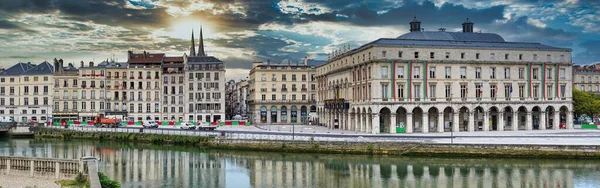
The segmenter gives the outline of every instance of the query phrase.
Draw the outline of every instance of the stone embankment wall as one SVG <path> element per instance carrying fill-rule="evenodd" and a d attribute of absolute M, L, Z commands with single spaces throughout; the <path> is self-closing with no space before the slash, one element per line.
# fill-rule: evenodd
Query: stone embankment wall
<path fill-rule="evenodd" d="M 167 144 L 193 146 L 197 146 L 210 149 L 223 149 L 257 151 L 285 152 L 294 153 L 312 153 L 345 154 L 387 155 L 398 156 L 425 156 L 448 157 L 483 157 L 506 158 L 544 158 L 567 159 L 600 159 L 600 146 L 588 146 L 562 145 L 558 146 L 546 145 L 520 145 L 450 144 L 413 143 L 397 142 L 375 142 L 303 141 L 257 140 L 222 139 L 218 137 L 207 137 L 176 135 L 167 135 L 124 133 L 82 132 L 54 129 L 45 129 L 36 134 L 37 139 L 65 139 L 106 140 L 119 141 L 142 142 L 158 144 Z"/>

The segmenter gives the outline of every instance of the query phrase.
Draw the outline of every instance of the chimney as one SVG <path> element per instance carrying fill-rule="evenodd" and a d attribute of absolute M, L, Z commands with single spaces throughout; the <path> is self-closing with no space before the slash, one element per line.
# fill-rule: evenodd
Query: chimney
<path fill-rule="evenodd" d="M 94 66 L 94 62 L 92 61 L 89 62 L 89 67 L 93 67 Z"/>
<path fill-rule="evenodd" d="M 143 57 L 145 60 L 147 56 L 147 52 L 145 51 L 143 51 Z"/>
<path fill-rule="evenodd" d="M 73 64 L 72 63 L 68 63 L 68 67 L 70 68 L 74 68 Z"/>
<path fill-rule="evenodd" d="M 84 62 L 82 60 L 80 63 L 80 68 L 83 68 L 84 66 Z"/>
<path fill-rule="evenodd" d="M 128 51 L 128 58 L 132 58 L 133 56 L 133 51 L 129 50 Z"/>
<path fill-rule="evenodd" d="M 58 60 L 55 58 L 54 57 L 53 64 L 55 72 L 58 72 L 59 70 L 59 69 L 58 65 L 59 67 Z"/>
<path fill-rule="evenodd" d="M 63 59 L 60 59 L 58 60 L 60 69 L 63 69 L 64 68 L 63 63 Z"/>

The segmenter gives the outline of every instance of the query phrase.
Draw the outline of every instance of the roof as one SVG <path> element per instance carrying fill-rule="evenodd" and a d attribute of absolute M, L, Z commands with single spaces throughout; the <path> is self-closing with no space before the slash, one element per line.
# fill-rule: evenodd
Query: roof
<path fill-rule="evenodd" d="M 191 57 L 187 57 L 188 63 L 223 63 L 222 61 L 212 56 L 193 56 Z"/>
<path fill-rule="evenodd" d="M 401 39 L 424 40 L 431 40 L 454 41 L 464 41 L 495 42 L 506 42 L 500 35 L 492 33 L 482 33 L 460 32 L 452 32 L 430 31 L 423 31 L 421 32 L 410 32 L 400 36 L 396 39 Z"/>
<path fill-rule="evenodd" d="M 128 67 L 128 63 L 124 62 L 115 62 L 113 61 L 109 62 L 105 61 L 101 63 L 100 62 L 99 66 L 102 66 L 106 68 L 121 68 L 126 69 Z"/>
<path fill-rule="evenodd" d="M 11 67 L 1 72 L 0 71 L 0 76 L 15 76 L 24 74 L 27 70 L 36 66 L 35 64 L 27 63 L 17 63 Z"/>
<path fill-rule="evenodd" d="M 184 62 L 184 61 L 183 57 L 179 56 L 181 57 L 164 57 L 163 62 Z"/>
<path fill-rule="evenodd" d="M 25 75 L 49 75 L 54 74 L 54 67 L 49 62 L 45 61 L 40 64 L 34 67 L 27 70 L 24 74 Z"/>
<path fill-rule="evenodd" d="M 162 63 L 165 55 L 164 53 L 151 53 L 146 52 L 138 54 L 131 53 L 128 59 L 128 62 L 126 62 L 130 64 L 135 63 Z"/>
<path fill-rule="evenodd" d="M 552 50 L 571 51 L 571 49 L 565 48 L 560 48 L 537 43 L 513 42 L 498 42 L 476 41 L 459 41 L 437 40 L 425 40 L 403 39 L 390 39 L 382 38 L 360 47 L 361 48 L 365 47 L 371 44 L 373 45 L 388 46 L 405 46 L 428 47 L 447 47 L 470 48 L 493 49 L 511 49 L 534 50 Z"/>
<path fill-rule="evenodd" d="M 314 66 L 316 67 L 324 64 L 328 61 L 322 60 L 320 60 L 308 59 L 307 64 L 310 66 Z"/>

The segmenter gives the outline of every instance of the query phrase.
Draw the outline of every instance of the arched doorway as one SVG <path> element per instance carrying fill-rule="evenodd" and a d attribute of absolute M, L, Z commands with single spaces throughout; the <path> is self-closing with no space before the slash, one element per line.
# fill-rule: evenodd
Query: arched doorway
<path fill-rule="evenodd" d="M 379 114 L 379 132 L 382 133 L 390 133 L 391 125 L 391 110 L 386 107 L 385 107 L 379 111 L 380 116 Z"/>
<path fill-rule="evenodd" d="M 499 126 L 503 126 L 504 125 L 499 125 L 499 118 L 502 118 L 500 117 L 499 116 L 499 112 L 497 107 L 494 106 L 489 109 L 489 120 L 486 121 L 489 121 L 490 130 L 495 131 L 499 130 Z"/>
<path fill-rule="evenodd" d="M 291 109 L 291 123 L 297 123 L 297 108 L 296 106 L 292 106 Z"/>
<path fill-rule="evenodd" d="M 569 111 L 567 107 L 565 106 L 561 106 L 559 110 L 559 121 L 560 119 L 559 128 L 562 129 L 566 129 L 567 121 L 567 119 Z"/>
<path fill-rule="evenodd" d="M 396 126 L 401 130 L 407 131 L 406 130 L 407 110 L 405 108 L 401 107 L 399 107 L 396 111 Z"/>
<path fill-rule="evenodd" d="M 557 112 L 555 110 L 553 106 L 548 106 L 545 111 L 546 113 L 546 129 L 554 129 L 554 125 L 555 127 L 556 125 L 555 119 L 556 120 L 555 116 Z"/>
<path fill-rule="evenodd" d="M 504 125 L 504 130 L 513 130 L 512 128 L 513 122 L 515 119 L 514 117 L 512 108 L 510 106 L 506 106 L 504 109 Z"/>
<path fill-rule="evenodd" d="M 307 119 L 308 115 L 307 108 L 306 106 L 302 106 L 301 109 L 301 121 L 303 124 L 307 124 Z"/>
<path fill-rule="evenodd" d="M 444 116 L 443 114 L 444 122 L 444 131 L 447 132 L 453 131 L 452 128 L 453 123 L 454 119 L 453 119 L 455 111 L 450 107 L 446 107 L 444 110 Z"/>
<path fill-rule="evenodd" d="M 422 123 L 423 117 L 423 110 L 419 107 L 417 107 L 412 110 L 413 115 L 413 132 L 417 133 L 418 132 L 424 132 L 422 131 L 423 121 Z"/>
<path fill-rule="evenodd" d="M 527 113 L 527 109 L 523 106 L 522 106 L 518 108 L 518 115 L 517 113 L 518 119 L 518 130 L 526 130 Z"/>
<path fill-rule="evenodd" d="M 534 130 L 538 130 L 540 129 L 540 125 L 541 111 L 540 107 L 536 106 L 532 108 L 532 129 Z"/>
<path fill-rule="evenodd" d="M 438 125 L 439 112 L 437 108 L 433 107 L 431 107 L 428 111 L 429 132 L 437 132 L 438 128 L 438 126 L 442 126 L 440 125 Z"/>
<path fill-rule="evenodd" d="M 281 109 L 281 114 L 280 112 L 281 117 L 280 120 L 281 118 L 281 123 L 287 123 L 288 117 L 287 119 L 288 113 L 287 113 L 288 111 L 286 106 L 282 106 Z"/>
<path fill-rule="evenodd" d="M 486 121 L 484 117 L 485 117 L 485 112 L 483 108 L 479 106 L 475 108 L 474 115 L 474 122 L 475 120 L 474 129 L 476 131 L 483 131 L 484 129 L 484 125 L 485 125 L 484 121 Z"/>
<path fill-rule="evenodd" d="M 263 123 L 267 123 L 267 108 L 264 106 L 263 105 L 260 109 L 260 122 Z"/>
<path fill-rule="evenodd" d="M 470 113 L 468 108 L 466 107 L 461 107 L 459 111 L 459 131 L 468 131 L 467 128 L 468 128 L 469 120 Z"/>
<path fill-rule="evenodd" d="M 277 116 L 278 112 L 276 111 L 278 111 L 276 106 L 272 106 L 270 110 L 271 112 L 271 118 L 270 120 L 272 124 L 279 122 L 276 120 L 278 120 Z"/>

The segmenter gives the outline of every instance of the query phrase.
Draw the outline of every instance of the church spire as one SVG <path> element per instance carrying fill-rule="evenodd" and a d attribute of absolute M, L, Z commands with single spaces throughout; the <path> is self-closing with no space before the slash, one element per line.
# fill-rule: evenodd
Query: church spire
<path fill-rule="evenodd" d="M 206 56 L 204 49 L 203 38 L 202 27 L 200 28 L 200 32 L 199 47 L 197 56 Z"/>
<path fill-rule="evenodd" d="M 194 33 L 192 28 L 191 43 L 190 53 L 189 56 L 196 56 L 195 46 Z"/>

